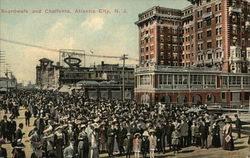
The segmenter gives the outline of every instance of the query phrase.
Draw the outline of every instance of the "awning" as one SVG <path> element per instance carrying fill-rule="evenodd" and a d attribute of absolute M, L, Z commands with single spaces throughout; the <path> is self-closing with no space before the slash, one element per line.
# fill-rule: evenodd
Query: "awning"
<path fill-rule="evenodd" d="M 3 87 L 4 88 L 0 88 L 0 91 L 3 92 L 7 92 L 7 88 Z"/>

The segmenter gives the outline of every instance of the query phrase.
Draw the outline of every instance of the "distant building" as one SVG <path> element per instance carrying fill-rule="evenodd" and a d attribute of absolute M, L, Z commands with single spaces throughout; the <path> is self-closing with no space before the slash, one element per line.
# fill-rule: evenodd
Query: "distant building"
<path fill-rule="evenodd" d="M 11 89 L 15 89 L 17 86 L 17 81 L 15 77 L 10 77 L 12 78 L 7 77 L 9 78 L 5 77 L 0 77 L 0 90 L 1 88 L 0 92 L 2 89 L 2 91 L 6 91 Z"/>
<path fill-rule="evenodd" d="M 40 63 L 36 68 L 36 85 L 40 88 L 45 89 L 51 87 L 58 87 L 59 85 L 59 73 L 60 67 L 55 65 L 53 65 L 53 61 L 50 60 L 46 58 L 39 59 Z"/>
<path fill-rule="evenodd" d="M 49 89 L 52 87 L 61 89 L 60 88 L 66 85 L 70 87 L 78 87 L 80 84 L 85 91 L 87 96 L 94 98 L 110 98 L 108 99 L 114 98 L 121 99 L 122 94 L 123 72 L 123 68 L 117 64 L 106 64 L 103 62 L 99 65 L 91 67 L 65 67 L 53 65 L 53 61 L 44 58 L 40 60 L 40 65 L 36 67 L 36 83 L 40 88 Z M 124 80 L 125 82 L 125 95 L 126 93 L 129 99 L 133 98 L 134 84 L 134 68 L 126 67 L 124 68 L 125 76 Z"/>

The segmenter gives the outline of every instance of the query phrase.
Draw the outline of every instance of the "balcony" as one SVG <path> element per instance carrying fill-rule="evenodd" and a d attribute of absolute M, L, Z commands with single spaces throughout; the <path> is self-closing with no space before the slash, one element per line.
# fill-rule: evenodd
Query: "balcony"
<path fill-rule="evenodd" d="M 206 59 L 208 60 L 204 60 L 204 64 L 208 66 L 211 65 L 213 65 L 213 59 Z"/>
<path fill-rule="evenodd" d="M 204 13 L 202 17 L 204 19 L 209 19 L 213 17 L 213 16 L 212 12 L 206 12 L 208 13 Z"/>
<path fill-rule="evenodd" d="M 223 58 L 215 58 L 214 60 L 213 58 L 213 63 L 219 63 L 223 62 Z"/>
<path fill-rule="evenodd" d="M 188 20 L 192 20 L 193 18 L 193 14 L 192 13 L 190 14 L 184 15 L 180 18 L 185 21 Z"/>
<path fill-rule="evenodd" d="M 195 61 L 196 65 L 203 65 L 204 64 L 204 60 L 199 60 Z"/>
<path fill-rule="evenodd" d="M 229 7 L 229 12 L 230 14 L 235 13 L 241 13 L 242 12 L 241 8 L 237 7 Z"/>

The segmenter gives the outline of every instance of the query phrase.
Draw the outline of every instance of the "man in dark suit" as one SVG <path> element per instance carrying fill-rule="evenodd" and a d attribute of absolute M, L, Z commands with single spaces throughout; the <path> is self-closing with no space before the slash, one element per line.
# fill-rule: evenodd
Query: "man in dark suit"
<path fill-rule="evenodd" d="M 15 133 L 17 125 L 16 126 L 16 121 L 14 121 L 12 117 L 10 117 L 9 126 L 8 125 L 9 131 L 9 136 L 10 138 L 9 139 L 11 143 L 12 143 L 12 142 L 15 138 Z"/>
<path fill-rule="evenodd" d="M 208 126 L 205 122 L 205 119 L 202 119 L 199 127 L 199 131 L 201 138 L 201 148 L 204 148 L 204 146 L 207 150 L 208 146 L 207 144 L 208 130 Z"/>
<path fill-rule="evenodd" d="M 107 132 L 108 136 L 107 145 L 108 143 L 108 153 L 109 157 L 113 157 L 114 142 L 115 136 L 114 125 L 112 124 L 108 130 Z"/>
<path fill-rule="evenodd" d="M 241 121 L 238 116 L 239 115 L 235 114 L 235 119 L 236 117 L 235 124 L 238 136 L 238 138 L 241 138 Z"/>
<path fill-rule="evenodd" d="M 1 130 L 0 128 L 2 135 L 3 138 L 6 142 L 9 137 L 9 133 L 8 128 L 9 130 L 8 125 L 9 127 L 9 122 L 7 116 L 8 115 L 4 115 L 3 117 L 3 121 L 2 119 L 0 123 L 1 125 Z"/>
<path fill-rule="evenodd" d="M 2 147 L 2 144 L 4 144 L 4 140 L 2 138 L 0 141 L 0 157 L 3 158 L 7 158 L 7 153 L 6 149 Z"/>
<path fill-rule="evenodd" d="M 15 140 L 21 139 L 22 140 L 24 133 L 22 131 L 23 127 L 23 123 L 20 123 L 17 130 L 16 129 L 15 136 Z"/>
<path fill-rule="evenodd" d="M 31 113 L 28 109 L 26 112 L 25 110 L 25 122 L 26 126 L 29 126 L 30 124 Z"/>

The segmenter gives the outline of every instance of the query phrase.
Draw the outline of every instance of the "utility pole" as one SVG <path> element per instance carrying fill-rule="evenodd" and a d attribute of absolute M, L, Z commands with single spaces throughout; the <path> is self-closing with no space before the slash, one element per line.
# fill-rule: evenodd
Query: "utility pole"
<path fill-rule="evenodd" d="M 123 85 L 122 90 L 122 100 L 125 101 L 125 60 L 129 58 L 127 58 L 128 55 L 127 54 L 123 54 L 123 57 L 122 55 L 121 60 L 123 60 L 123 67 L 122 72 L 123 70 L 123 74 L 122 77 L 123 75 L 122 81 L 123 79 L 122 87 Z"/>

